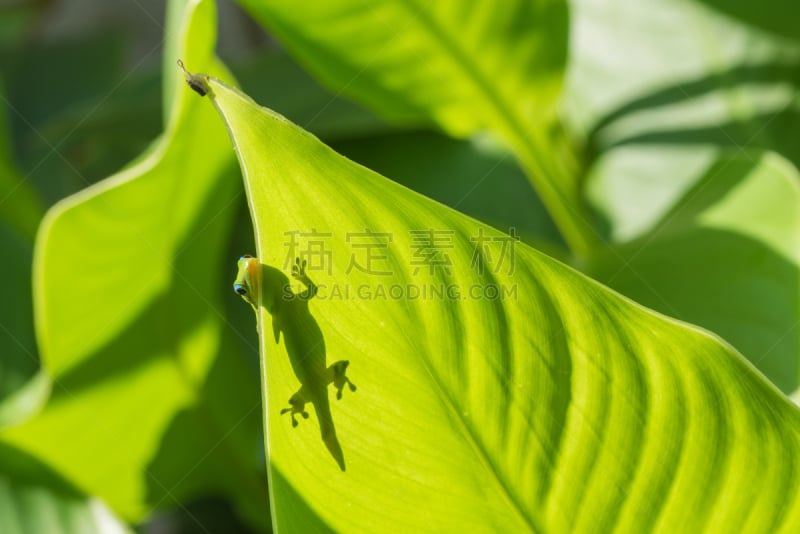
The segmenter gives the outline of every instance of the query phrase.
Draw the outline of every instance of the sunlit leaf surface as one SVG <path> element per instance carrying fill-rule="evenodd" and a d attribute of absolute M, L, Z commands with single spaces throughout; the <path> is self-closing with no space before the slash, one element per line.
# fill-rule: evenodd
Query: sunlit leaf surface
<path fill-rule="evenodd" d="M 389 181 L 335 153 L 312 136 L 218 80 L 199 76 L 227 125 L 241 163 L 257 237 L 257 253 L 262 266 L 259 315 L 274 524 L 281 530 L 304 533 L 324 525 L 339 531 L 649 531 L 794 531 L 800 524 L 800 505 L 796 482 L 800 465 L 800 418 L 796 408 L 729 346 L 700 330 L 654 314 L 513 239 Z M 316 297 L 303 303 L 295 298 L 309 283 L 290 279 L 295 258 L 307 261 L 306 274 L 319 288 Z M 284 410 L 300 385 L 310 416 L 294 428 Z M 348 359 L 347 375 L 359 388 L 351 393 L 337 374 L 325 375 L 325 366 Z M 344 388 L 341 401 L 319 379 L 325 376 Z M 494 287 L 504 298 L 489 298 Z"/>

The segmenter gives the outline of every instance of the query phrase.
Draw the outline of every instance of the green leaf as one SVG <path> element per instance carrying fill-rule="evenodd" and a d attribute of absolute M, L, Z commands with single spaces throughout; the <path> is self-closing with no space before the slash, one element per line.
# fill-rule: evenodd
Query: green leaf
<path fill-rule="evenodd" d="M 432 121 L 453 134 L 461 136 L 485 129 L 509 128 L 515 121 L 520 128 L 543 124 L 552 119 L 559 96 L 566 56 L 567 5 L 559 0 L 513 1 L 500 6 L 488 4 L 473 5 L 457 0 L 427 4 L 398 0 L 367 6 L 351 0 L 328 2 L 311 0 L 302 11 L 282 2 L 270 0 L 248 0 L 242 2 L 254 17 L 272 30 L 303 63 L 326 83 L 357 98 L 395 121 L 410 123 Z"/>
<path fill-rule="evenodd" d="M 46 462 L 82 490 L 104 499 L 124 519 L 139 520 L 155 510 L 206 494 L 227 495 L 256 526 L 266 527 L 269 513 L 262 463 L 257 453 L 261 437 L 257 379 L 238 350 L 233 336 L 254 335 L 226 323 L 220 284 L 227 259 L 221 255 L 242 197 L 225 131 L 212 109 L 175 84 L 177 56 L 222 75 L 228 73 L 213 56 L 216 20 L 212 1 L 177 1 L 171 4 L 168 34 L 174 55 L 165 58 L 165 87 L 174 90 L 165 133 L 146 155 L 119 173 L 57 204 L 47 215 L 38 234 L 34 266 L 36 330 L 43 361 L 55 380 L 54 393 L 44 411 L 24 425 L 4 431 L 2 440 Z"/>
<path fill-rule="evenodd" d="M 582 0 L 574 4 L 575 34 L 568 95 L 576 125 L 585 131 L 596 160 L 588 163 L 586 196 L 604 220 L 612 247 L 590 259 L 589 273 L 628 296 L 663 313 L 708 328 L 727 339 L 787 394 L 797 387 L 800 349 L 796 324 L 800 321 L 798 196 L 796 170 L 768 152 L 777 152 L 798 166 L 800 153 L 792 135 L 800 126 L 796 97 L 800 84 L 800 45 L 753 28 L 694 2 L 643 4 L 634 0 L 621 2 L 614 10 L 595 0 Z M 674 32 L 674 27 L 686 26 L 688 31 Z"/>
<path fill-rule="evenodd" d="M 778 38 L 704 7 L 701 2 L 660 2 L 652 5 L 630 0 L 622 0 L 615 9 L 609 9 L 603 0 L 582 0 L 573 3 L 573 43 L 565 98 L 573 127 L 587 137 L 590 153 L 607 157 L 612 150 L 617 169 L 625 169 L 629 177 L 638 166 L 648 166 L 637 173 L 636 202 L 631 202 L 630 182 L 622 183 L 613 176 L 604 176 L 618 192 L 613 210 L 601 204 L 600 209 L 611 217 L 613 239 L 617 242 L 639 236 L 652 228 L 702 173 L 702 169 L 722 156 L 720 151 L 737 152 L 760 150 L 778 152 L 796 165 L 800 164 L 800 150 L 790 134 L 800 128 L 800 115 L 795 99 L 800 86 L 800 43 Z M 688 31 L 674 32 L 675 26 L 685 26 Z"/>
<path fill-rule="evenodd" d="M 340 156 L 307 133 L 216 79 L 199 76 L 228 126 L 244 174 L 262 268 L 259 317 L 274 528 L 303 533 L 328 527 L 336 531 L 651 531 L 793 531 L 800 526 L 800 496 L 796 483 L 800 454 L 800 412 L 730 347 L 708 333 L 649 311 L 523 244 L 515 245 L 515 261 L 499 266 L 502 243 L 513 245 L 509 237 L 392 182 Z M 328 404 L 327 386 L 320 383 L 326 365 L 349 359 L 347 375 L 359 388 Z M 307 273 L 320 291 L 308 302 L 291 297 L 308 284 L 287 285 L 295 256 L 308 259 Z M 293 428 L 281 411 L 302 383 L 301 395 L 314 401 L 313 416 Z M 386 233 L 374 265 L 362 272 L 365 230 Z M 457 287 L 463 299 L 431 294 L 432 287 Z M 443 232 L 430 248 L 417 240 L 425 231 Z M 490 286 L 508 291 L 501 300 L 487 298 Z M 409 292 L 425 289 L 428 298 L 409 298 Z M 332 373 L 336 386 L 345 386 L 341 372 Z M 280 343 L 272 337 L 277 320 Z M 472 263 L 477 254 L 485 270 Z"/>
<path fill-rule="evenodd" d="M 800 151 L 790 135 L 800 127 L 796 96 L 800 86 L 800 44 L 765 33 L 705 7 L 702 1 L 644 3 L 633 0 L 621 0 L 613 10 L 600 0 L 580 0 L 573 3 L 573 43 L 565 97 L 572 125 L 586 136 L 590 151 L 606 169 L 601 172 L 590 168 L 594 161 L 588 161 L 590 189 L 604 188 L 603 203 L 593 202 L 609 220 L 612 242 L 625 242 L 651 231 L 691 186 L 703 177 L 705 169 L 725 154 L 762 150 L 775 152 L 800 165 Z M 687 31 L 675 32 L 677 26 L 687 27 Z M 603 185 L 590 183 L 602 178 Z"/>
<path fill-rule="evenodd" d="M 34 532 L 45 532 L 53 534 L 112 534 L 128 532 L 127 528 L 109 512 L 106 506 L 97 500 L 86 496 L 42 463 L 20 451 L 0 443 L 0 530 L 5 534 L 22 534 Z"/>
<path fill-rule="evenodd" d="M 565 138 L 558 118 L 562 83 L 567 59 L 568 15 L 567 3 L 562 0 L 517 0 L 500 3 L 457 0 L 430 2 L 395 0 L 366 5 L 359 0 L 311 0 L 300 10 L 285 2 L 273 0 L 242 0 L 249 12 L 275 35 L 299 61 L 334 90 L 353 97 L 390 121 L 405 124 L 435 124 L 454 136 L 465 136 L 487 129 L 510 145 L 572 250 L 585 254 L 595 237 L 583 217 L 571 147 Z"/>
<path fill-rule="evenodd" d="M 700 173 L 701 177 L 651 232 L 608 250 L 605 255 L 597 256 L 588 270 L 593 277 L 645 305 L 679 319 L 706 327 L 729 341 L 786 393 L 794 391 L 800 384 L 798 365 L 800 338 L 797 328 L 800 310 L 800 176 L 794 166 L 776 155 L 748 152 L 722 157 Z M 596 172 L 602 177 L 610 176 L 621 167 L 612 161 L 601 162 Z M 619 198 L 610 192 L 608 206 Z M 636 172 L 642 173 L 648 166 L 640 165 Z"/>

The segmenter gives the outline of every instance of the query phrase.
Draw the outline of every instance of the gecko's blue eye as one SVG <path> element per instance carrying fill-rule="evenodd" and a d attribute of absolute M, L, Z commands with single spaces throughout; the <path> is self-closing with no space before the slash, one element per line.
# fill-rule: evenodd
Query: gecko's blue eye
<path fill-rule="evenodd" d="M 254 257 L 248 254 L 244 254 L 246 255 L 242 255 L 239 259 L 240 260 L 252 258 Z"/>
<path fill-rule="evenodd" d="M 234 291 L 238 294 L 243 296 L 247 294 L 247 291 L 246 287 L 242 284 L 234 284 Z"/>

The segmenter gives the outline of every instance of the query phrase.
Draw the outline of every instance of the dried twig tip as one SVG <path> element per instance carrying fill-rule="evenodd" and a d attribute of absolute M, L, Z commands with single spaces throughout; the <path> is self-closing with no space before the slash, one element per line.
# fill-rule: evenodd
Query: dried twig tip
<path fill-rule="evenodd" d="M 202 75 L 193 74 L 187 70 L 182 60 L 178 58 L 177 64 L 184 74 L 186 81 L 190 88 L 196 92 L 201 96 L 205 96 L 208 91 L 207 85 Z"/>

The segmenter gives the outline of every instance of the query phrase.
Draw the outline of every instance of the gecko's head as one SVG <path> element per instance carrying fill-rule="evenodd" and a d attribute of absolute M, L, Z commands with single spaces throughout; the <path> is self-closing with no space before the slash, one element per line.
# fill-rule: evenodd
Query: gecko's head
<path fill-rule="evenodd" d="M 238 294 L 256 310 L 258 304 L 260 280 L 260 266 L 258 260 L 252 256 L 248 255 L 244 255 L 238 259 L 238 273 L 233 285 L 234 291 Z"/>

